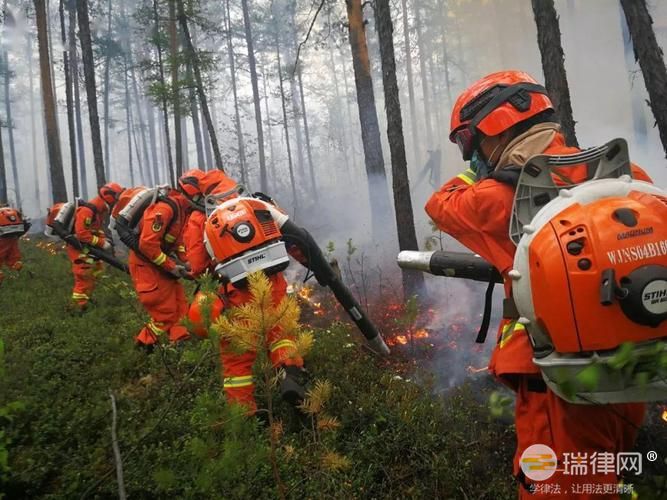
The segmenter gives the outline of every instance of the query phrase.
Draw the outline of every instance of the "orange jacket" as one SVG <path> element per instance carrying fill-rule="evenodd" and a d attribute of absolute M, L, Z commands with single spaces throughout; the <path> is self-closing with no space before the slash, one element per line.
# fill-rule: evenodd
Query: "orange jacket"
<path fill-rule="evenodd" d="M 173 270 L 177 262 L 169 255 L 175 252 L 181 261 L 185 261 L 185 248 L 182 237 L 184 229 L 191 211 L 191 207 L 187 199 L 177 191 L 173 190 L 167 195 L 177 210 L 174 210 L 171 204 L 165 201 L 158 201 L 147 208 L 139 222 L 138 228 L 140 232 L 139 241 L 139 250 L 143 256 L 157 266 L 161 267 L 167 271 Z M 143 260 L 134 253 L 130 252 L 130 261 L 135 263 Z"/>
<path fill-rule="evenodd" d="M 193 211 L 188 221 L 182 238 L 186 248 L 186 257 L 187 261 L 190 265 L 190 270 L 193 275 L 197 276 L 205 272 L 210 267 L 212 263 L 204 243 L 204 232 L 206 220 L 206 215 L 200 211 Z"/>
<path fill-rule="evenodd" d="M 75 213 L 74 230 L 75 237 L 81 242 L 92 246 L 103 247 L 106 239 L 103 229 L 104 221 L 109 209 L 103 199 L 98 196 L 89 201 L 79 205 Z"/>
<path fill-rule="evenodd" d="M 462 174 L 445 183 L 438 192 L 434 193 L 425 206 L 425 210 L 441 231 L 448 233 L 472 251 L 485 259 L 498 269 L 505 278 L 505 293 L 508 298 L 511 293 L 511 280 L 507 279 L 506 273 L 512 269 L 516 248 L 509 236 L 509 225 L 513 207 L 514 187 L 488 178 L 474 183 L 467 174 Z M 540 373 L 532 361 L 533 352 L 525 329 L 514 327 L 509 320 L 502 320 L 498 334 L 498 343 L 493 353 L 489 367 L 490 371 L 498 376 L 513 374 Z M 579 149 L 566 146 L 563 135 L 558 132 L 553 140 L 543 153 L 556 155 L 577 153 Z M 584 182 L 587 177 L 587 169 L 585 165 L 569 167 L 563 171 L 575 183 Z M 633 165 L 634 178 L 651 182 L 647 174 L 638 167 Z"/>

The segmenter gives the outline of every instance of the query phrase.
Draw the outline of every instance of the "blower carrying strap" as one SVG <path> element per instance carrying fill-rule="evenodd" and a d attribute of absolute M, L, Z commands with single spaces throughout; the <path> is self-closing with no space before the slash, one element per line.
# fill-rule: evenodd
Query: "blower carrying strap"
<path fill-rule="evenodd" d="M 490 324 L 492 305 L 493 292 L 495 287 L 495 280 L 490 279 L 486 290 L 483 317 L 481 325 L 476 339 L 476 343 L 482 344 L 485 342 Z"/>

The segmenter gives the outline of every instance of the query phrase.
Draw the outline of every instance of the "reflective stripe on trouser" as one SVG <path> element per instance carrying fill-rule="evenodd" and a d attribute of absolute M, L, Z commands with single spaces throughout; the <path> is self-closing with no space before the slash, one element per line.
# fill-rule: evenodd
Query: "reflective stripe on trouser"
<path fill-rule="evenodd" d="M 291 339 L 283 338 L 272 342 L 269 346 L 269 350 L 271 359 L 273 366 L 284 364 L 286 365 L 297 364 L 303 364 L 299 362 L 300 358 L 296 354 L 296 343 Z"/>
<path fill-rule="evenodd" d="M 90 299 L 95 288 L 96 278 L 102 273 L 104 268 L 102 263 L 91 258 L 86 253 L 82 253 L 72 248 L 68 248 L 68 255 L 72 263 L 72 270 L 74 278 L 74 283 L 71 300 L 79 305 L 85 305 Z"/>
<path fill-rule="evenodd" d="M 498 343 L 500 348 L 503 348 L 513 336 L 517 332 L 525 331 L 525 325 L 518 323 L 515 319 L 503 326 L 501 335 Z"/>
<path fill-rule="evenodd" d="M 136 342 L 143 344 L 154 344 L 160 334 L 164 337 L 167 332 L 170 341 L 175 342 L 188 338 L 187 328 L 178 324 L 187 312 L 187 302 L 183 286 L 177 281 L 166 277 L 160 270 L 149 264 L 131 258 L 129 267 L 131 275 L 139 300 L 149 314 L 151 320 L 139 333 L 135 338 Z"/>

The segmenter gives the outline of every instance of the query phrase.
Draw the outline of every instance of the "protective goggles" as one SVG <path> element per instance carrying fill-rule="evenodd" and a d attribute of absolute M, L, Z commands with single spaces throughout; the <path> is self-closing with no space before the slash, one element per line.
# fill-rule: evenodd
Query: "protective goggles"
<path fill-rule="evenodd" d="M 473 152 L 478 146 L 478 135 L 473 132 L 470 128 L 464 128 L 455 134 L 454 139 L 461 152 L 464 161 L 468 161 L 471 160 Z"/>

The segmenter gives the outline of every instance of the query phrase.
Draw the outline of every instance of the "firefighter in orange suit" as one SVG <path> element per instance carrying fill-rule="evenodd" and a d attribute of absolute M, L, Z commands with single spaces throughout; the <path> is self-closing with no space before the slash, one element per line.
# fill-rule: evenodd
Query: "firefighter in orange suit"
<path fill-rule="evenodd" d="M 98 196 L 87 202 L 79 200 L 74 217 L 73 234 L 78 241 L 86 246 L 98 247 L 106 251 L 113 247 L 105 235 L 103 227 L 110 210 L 113 206 L 124 189 L 119 184 L 111 182 L 104 185 L 98 190 Z M 84 310 L 87 306 L 95 286 L 95 280 L 103 271 L 103 264 L 89 256 L 85 248 L 81 251 L 68 244 L 67 249 L 68 256 L 72 264 L 72 269 L 74 277 L 74 285 L 71 298 L 73 307 L 79 310 Z"/>
<path fill-rule="evenodd" d="M 139 346 L 149 346 L 149 352 L 160 336 L 167 336 L 171 342 L 177 342 L 185 339 L 189 336 L 185 327 L 178 324 L 187 312 L 187 302 L 183 285 L 179 282 L 179 278 L 188 278 L 190 275 L 185 265 L 185 249 L 182 238 L 185 226 L 192 210 L 190 203 L 183 193 L 182 177 L 179 181 L 179 190 L 171 189 L 164 197 L 160 197 L 145 210 L 138 225 L 139 237 L 138 249 L 130 251 L 128 262 L 131 276 L 139 299 L 151 318 L 134 339 Z"/>
<path fill-rule="evenodd" d="M 26 232 L 29 227 L 29 223 L 25 222 L 21 212 L 11 207 L 0 205 L 0 283 L 2 283 L 4 276 L 2 269 L 3 266 L 16 271 L 20 271 L 23 266 L 18 242 L 20 237 Z"/>
<path fill-rule="evenodd" d="M 517 71 L 505 71 L 492 74 L 476 82 L 459 96 L 452 111 L 450 140 L 458 144 L 465 161 L 470 160 L 470 168 L 448 181 L 427 202 L 425 210 L 439 228 L 494 265 L 504 275 L 506 297 L 511 297 L 511 281 L 506 275 L 512 268 L 516 248 L 508 236 L 515 188 L 521 168 L 531 157 L 541 154 L 569 154 L 578 152 L 578 148 L 568 147 L 557 123 L 552 103 L 545 90 L 528 74 Z M 556 396 L 545 384 L 536 365 L 532 361 L 533 353 L 527 332 L 519 322 L 503 319 L 488 369 L 516 392 L 516 421 L 517 444 L 513 472 L 519 483 L 519 498 L 529 498 L 537 486 L 521 471 L 519 460 L 523 451 L 534 443 L 550 446 L 561 461 L 565 453 L 615 453 L 631 449 L 645 413 L 645 404 L 587 405 L 571 404 Z M 562 499 L 576 483 L 617 484 L 615 472 L 576 476 L 557 473 L 546 482 L 559 485 L 562 494 L 553 497 Z M 572 184 L 588 180 L 586 164 L 565 169 L 556 169 L 554 180 Z M 642 170 L 633 165 L 633 175 L 640 180 L 651 181 Z M 549 495 L 533 495 L 539 498 L 549 498 Z"/>
<path fill-rule="evenodd" d="M 250 351 L 241 354 L 235 353 L 227 341 L 221 340 L 220 347 L 223 387 L 228 403 L 244 405 L 252 415 L 256 410 L 256 402 L 254 396 L 253 366 L 256 358 L 256 352 Z M 284 369 L 285 377 L 281 383 L 281 392 L 284 399 L 292 404 L 297 404 L 303 399 L 303 389 L 300 384 L 305 378 L 302 358 L 294 355 L 294 341 L 287 338 L 279 338 L 279 330 L 269 335 L 267 346 L 272 364 Z M 185 236 L 188 261 L 191 265 L 193 274 L 200 274 L 211 268 L 211 259 L 204 245 L 204 229 L 206 221 L 206 215 L 201 202 L 188 223 Z M 192 191 L 192 200 L 203 200 L 204 196 L 215 195 L 219 201 L 238 196 L 238 184 L 220 171 L 209 171 L 199 182 L 199 192 Z M 242 306 L 253 298 L 247 288 L 236 288 L 230 284 L 221 288 L 225 303 L 229 307 Z M 272 286 L 272 300 L 276 304 L 283 300 L 287 293 L 287 282 L 281 272 L 268 276 Z M 201 323 L 198 296 L 190 307 L 189 318 L 195 324 Z M 221 313 L 224 307 L 221 299 L 216 298 L 211 310 L 212 321 Z"/>

